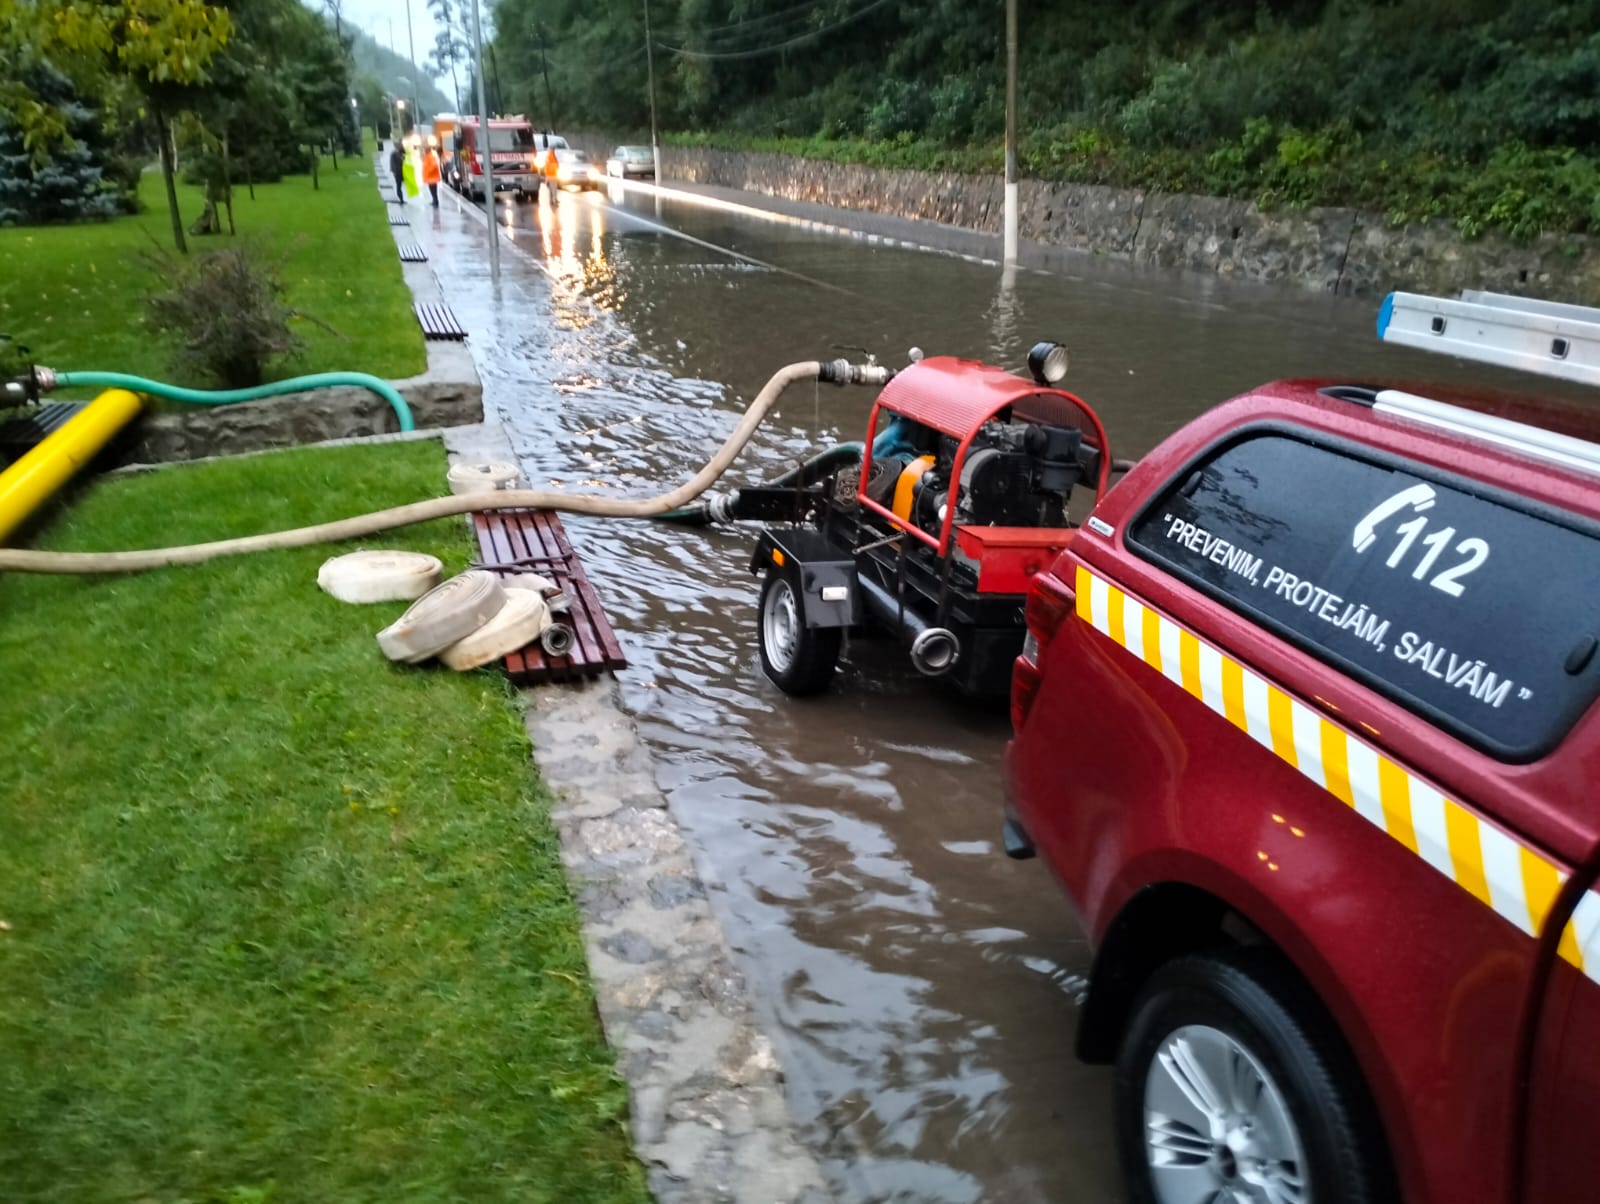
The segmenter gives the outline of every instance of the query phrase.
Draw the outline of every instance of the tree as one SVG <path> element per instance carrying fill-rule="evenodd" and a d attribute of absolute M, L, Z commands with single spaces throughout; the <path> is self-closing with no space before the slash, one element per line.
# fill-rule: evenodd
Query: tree
<path fill-rule="evenodd" d="M 42 0 L 27 4 L 0 0 L 0 50 L 8 51 L 7 62 L 46 61 L 61 69 L 85 95 L 113 94 L 122 86 L 137 91 L 155 118 L 173 238 L 180 252 L 187 250 L 175 189 L 171 123 L 185 92 L 205 84 L 208 64 L 227 42 L 233 27 L 227 10 L 201 0 Z M 0 99 L 14 125 L 21 130 L 24 144 L 35 156 L 73 144 L 68 121 L 61 108 L 39 97 L 24 79 L 13 78 L 4 83 Z"/>
<path fill-rule="evenodd" d="M 390 118 L 389 109 L 381 83 L 372 74 L 362 74 L 355 82 L 354 89 L 361 122 L 372 127 L 375 139 L 381 143 L 390 136 Z"/>
<path fill-rule="evenodd" d="M 0 110 L 0 225 L 109 217 L 128 203 L 118 182 L 106 174 L 106 166 L 115 153 L 98 112 L 79 102 L 68 78 L 44 63 L 35 63 L 23 73 L 25 83 L 35 97 L 56 108 L 71 140 L 39 158 L 27 149 L 23 129 Z"/>
<path fill-rule="evenodd" d="M 459 80 L 458 67 L 469 60 L 468 40 L 463 25 L 464 20 L 459 5 L 452 0 L 428 0 L 429 9 L 433 12 L 439 28 L 428 64 L 436 74 L 450 73 L 452 85 L 452 95 L 458 114 L 468 107 L 464 105 Z"/>

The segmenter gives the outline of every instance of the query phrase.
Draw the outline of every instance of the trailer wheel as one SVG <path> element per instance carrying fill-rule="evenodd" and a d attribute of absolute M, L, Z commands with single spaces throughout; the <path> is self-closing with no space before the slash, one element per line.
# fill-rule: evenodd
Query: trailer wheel
<path fill-rule="evenodd" d="M 761 592 L 758 640 L 763 668 L 769 678 L 785 692 L 794 696 L 816 695 L 826 689 L 835 670 L 841 646 L 841 629 L 806 627 L 802 605 L 789 578 L 777 569 L 769 569 Z"/>

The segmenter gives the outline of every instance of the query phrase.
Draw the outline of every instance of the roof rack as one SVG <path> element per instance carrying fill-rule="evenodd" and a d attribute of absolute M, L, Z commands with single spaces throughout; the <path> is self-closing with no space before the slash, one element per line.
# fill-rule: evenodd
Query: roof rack
<path fill-rule="evenodd" d="M 1537 427 L 1458 406 L 1400 390 L 1381 390 L 1371 403 L 1373 410 L 1497 446 L 1522 455 L 1600 477 L 1600 445 Z"/>
<path fill-rule="evenodd" d="M 1464 290 L 1458 300 L 1399 292 L 1386 296 L 1378 315 L 1377 332 L 1381 341 L 1533 373 L 1540 376 L 1600 386 L 1600 309 L 1517 297 L 1476 290 Z"/>

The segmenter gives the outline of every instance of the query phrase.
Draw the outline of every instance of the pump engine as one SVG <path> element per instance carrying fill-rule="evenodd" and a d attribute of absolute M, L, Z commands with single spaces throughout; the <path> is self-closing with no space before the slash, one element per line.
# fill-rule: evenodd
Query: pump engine
<path fill-rule="evenodd" d="M 1047 342 L 1030 353 L 1031 381 L 993 366 L 949 357 L 918 359 L 890 379 L 873 406 L 859 468 L 835 469 L 831 487 L 818 484 L 813 506 L 797 525 L 763 531 L 752 560 L 752 570 L 765 573 L 759 631 L 765 670 L 780 687 L 794 694 L 815 693 L 830 680 L 845 630 L 893 635 L 907 647 L 912 665 L 924 675 L 947 677 L 968 694 L 1002 697 L 1025 633 L 1023 613 L 1029 582 L 1074 536 L 1070 512 L 1077 488 L 1106 489 L 1110 464 L 1104 428 L 1090 406 L 1057 387 L 1066 367 L 1065 349 Z"/>

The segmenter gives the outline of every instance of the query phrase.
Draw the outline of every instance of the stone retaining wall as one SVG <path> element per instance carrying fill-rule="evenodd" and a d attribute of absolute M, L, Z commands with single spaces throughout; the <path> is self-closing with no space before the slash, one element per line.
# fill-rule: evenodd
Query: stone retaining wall
<path fill-rule="evenodd" d="M 117 464 L 146 464 L 189 460 L 397 431 L 399 422 L 387 402 L 365 389 L 341 387 L 216 408 L 185 407 L 144 417 L 116 447 Z M 429 343 L 429 371 L 394 384 L 411 407 L 418 428 L 448 427 L 480 422 L 483 415 L 482 390 L 468 351 L 462 344 Z"/>
<path fill-rule="evenodd" d="M 365 389 L 341 387 L 222 407 L 185 407 L 144 417 L 110 452 L 115 465 L 148 464 L 198 459 L 398 431 L 398 420 L 386 401 Z M 392 383 L 411 407 L 417 428 L 442 428 L 478 423 L 483 419 L 482 385 L 467 345 L 460 342 L 424 341 L 427 367 L 421 375 Z M 416 302 L 443 302 L 443 296 L 430 265 L 402 262 L 401 273 Z M 411 227 L 390 227 L 395 244 L 411 240 Z"/>
<path fill-rule="evenodd" d="M 1478 288 L 1600 305 L 1600 245 L 1585 236 L 1544 236 L 1524 247 L 1494 237 L 1466 242 L 1446 222 L 1393 227 L 1382 216 L 1339 207 L 1267 212 L 1249 201 L 1024 179 L 1020 187 L 1021 237 L 1037 243 L 1123 257 L 1151 266 L 1211 271 L 1250 280 L 1291 282 L 1340 294 L 1369 295 L 1400 289 L 1450 295 L 1463 288 Z M 999 235 L 1004 211 L 1001 177 L 882 169 L 781 155 L 663 146 L 663 178 L 740 189 L 759 194 L 940 223 Z"/>

